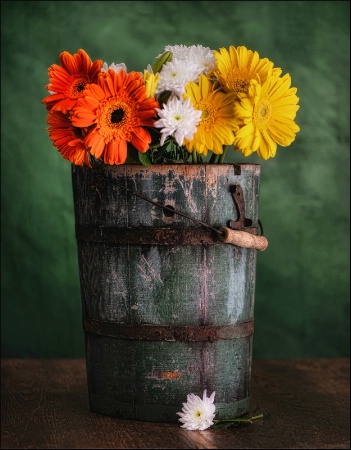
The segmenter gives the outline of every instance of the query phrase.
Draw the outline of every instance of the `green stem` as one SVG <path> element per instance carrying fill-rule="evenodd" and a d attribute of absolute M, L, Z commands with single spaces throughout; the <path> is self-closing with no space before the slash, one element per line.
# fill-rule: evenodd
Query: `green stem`
<path fill-rule="evenodd" d="M 197 162 L 197 153 L 195 149 L 194 149 L 192 153 L 192 161 L 195 165 Z"/>
<path fill-rule="evenodd" d="M 217 159 L 218 155 L 214 153 L 213 152 L 210 158 L 209 163 L 210 164 L 215 164 Z"/>
<path fill-rule="evenodd" d="M 225 419 L 217 419 L 213 420 L 214 423 L 231 422 L 246 422 L 255 420 L 263 418 L 263 414 L 260 414 L 260 415 L 249 418 L 243 418 Z"/>
<path fill-rule="evenodd" d="M 228 147 L 228 145 L 223 145 L 223 151 L 221 155 L 219 157 L 218 163 L 223 163 L 224 158 L 226 154 Z"/>

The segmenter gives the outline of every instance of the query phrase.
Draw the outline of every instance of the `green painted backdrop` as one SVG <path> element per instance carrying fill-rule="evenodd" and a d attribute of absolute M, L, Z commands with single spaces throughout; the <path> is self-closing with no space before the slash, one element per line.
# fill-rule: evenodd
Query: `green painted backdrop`
<path fill-rule="evenodd" d="M 59 53 L 64 50 L 74 53 L 81 47 L 93 58 L 116 63 L 125 62 L 129 70 L 142 71 L 167 44 L 200 44 L 214 48 L 243 45 L 268 58 L 292 76 L 293 85 L 297 87 L 301 107 L 296 118 L 301 130 L 292 146 L 279 149 L 276 158 L 266 161 L 253 157 L 245 159 L 232 151 L 228 162 L 249 162 L 262 164 L 260 214 L 269 243 L 268 250 L 258 254 L 255 317 L 254 357 L 333 357 L 349 355 L 349 105 L 350 92 L 349 2 L 333 1 L 182 1 L 34 1 L 1 1 L 2 143 L 1 151 L 2 203 L 2 355 L 8 357 L 78 357 L 84 355 L 70 166 L 51 144 L 46 131 L 46 111 L 40 100 L 46 95 L 47 67 L 58 60 Z"/>

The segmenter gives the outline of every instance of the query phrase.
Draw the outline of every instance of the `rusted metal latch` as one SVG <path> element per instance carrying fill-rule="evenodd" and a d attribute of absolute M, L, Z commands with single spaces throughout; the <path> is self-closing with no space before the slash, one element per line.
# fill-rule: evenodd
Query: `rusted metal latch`
<path fill-rule="evenodd" d="M 245 216 L 245 207 L 243 191 L 240 185 L 234 185 L 233 188 L 232 195 L 237 212 L 237 220 L 231 220 L 229 223 L 229 228 L 224 227 L 220 229 L 221 233 L 218 238 L 224 242 L 229 243 L 242 247 L 253 248 L 262 251 L 266 249 L 268 245 L 267 239 L 261 235 L 262 236 L 257 236 L 257 228 L 252 226 L 253 221 Z M 261 234 L 263 234 L 262 226 L 260 221 L 258 221 L 261 229 Z"/>
<path fill-rule="evenodd" d="M 253 223 L 251 219 L 246 218 L 245 213 L 245 208 L 243 191 L 240 185 L 234 185 L 232 195 L 237 212 L 238 217 L 236 221 L 232 220 L 229 223 L 230 228 L 237 230 L 241 230 L 252 227 L 252 223 Z"/>

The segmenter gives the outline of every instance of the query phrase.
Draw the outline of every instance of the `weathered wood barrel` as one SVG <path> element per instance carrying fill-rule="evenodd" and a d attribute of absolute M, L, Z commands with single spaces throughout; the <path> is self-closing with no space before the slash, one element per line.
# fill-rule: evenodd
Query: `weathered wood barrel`
<path fill-rule="evenodd" d="M 256 250 L 224 243 L 219 240 L 215 231 L 233 221 L 239 221 L 239 212 L 232 195 L 233 187 L 240 186 L 245 200 L 245 220 L 249 217 L 249 230 L 257 230 L 260 166 L 255 164 L 180 165 L 130 165 L 112 166 L 102 165 L 92 168 L 72 166 L 72 176 L 86 354 L 87 374 L 90 407 L 93 412 L 119 418 L 158 422 L 178 422 L 178 413 L 190 392 L 201 396 L 205 388 L 209 394 L 215 391 L 216 418 L 238 417 L 249 411 L 256 261 Z M 187 216 L 203 222 L 207 227 Z"/>

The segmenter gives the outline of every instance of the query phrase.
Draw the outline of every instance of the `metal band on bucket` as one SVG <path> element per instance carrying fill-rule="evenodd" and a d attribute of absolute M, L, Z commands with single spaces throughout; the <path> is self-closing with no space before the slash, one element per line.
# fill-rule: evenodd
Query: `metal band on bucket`
<path fill-rule="evenodd" d="M 116 227 L 86 226 L 76 225 L 76 240 L 124 245 L 122 244 L 147 245 L 207 245 L 220 244 L 223 242 L 210 230 L 206 230 L 195 228 L 184 228 L 180 229 L 168 228 L 120 228 Z M 257 228 L 252 226 L 249 230 L 251 234 L 257 234 Z"/>
<path fill-rule="evenodd" d="M 83 318 L 83 328 L 85 332 L 93 334 L 121 339 L 147 340 L 154 341 L 207 341 L 212 342 L 222 340 L 229 340 L 251 336 L 253 333 L 253 321 L 245 322 L 231 325 L 209 326 L 184 326 L 158 325 L 140 324 L 136 325 L 93 320 L 87 318 Z"/>

